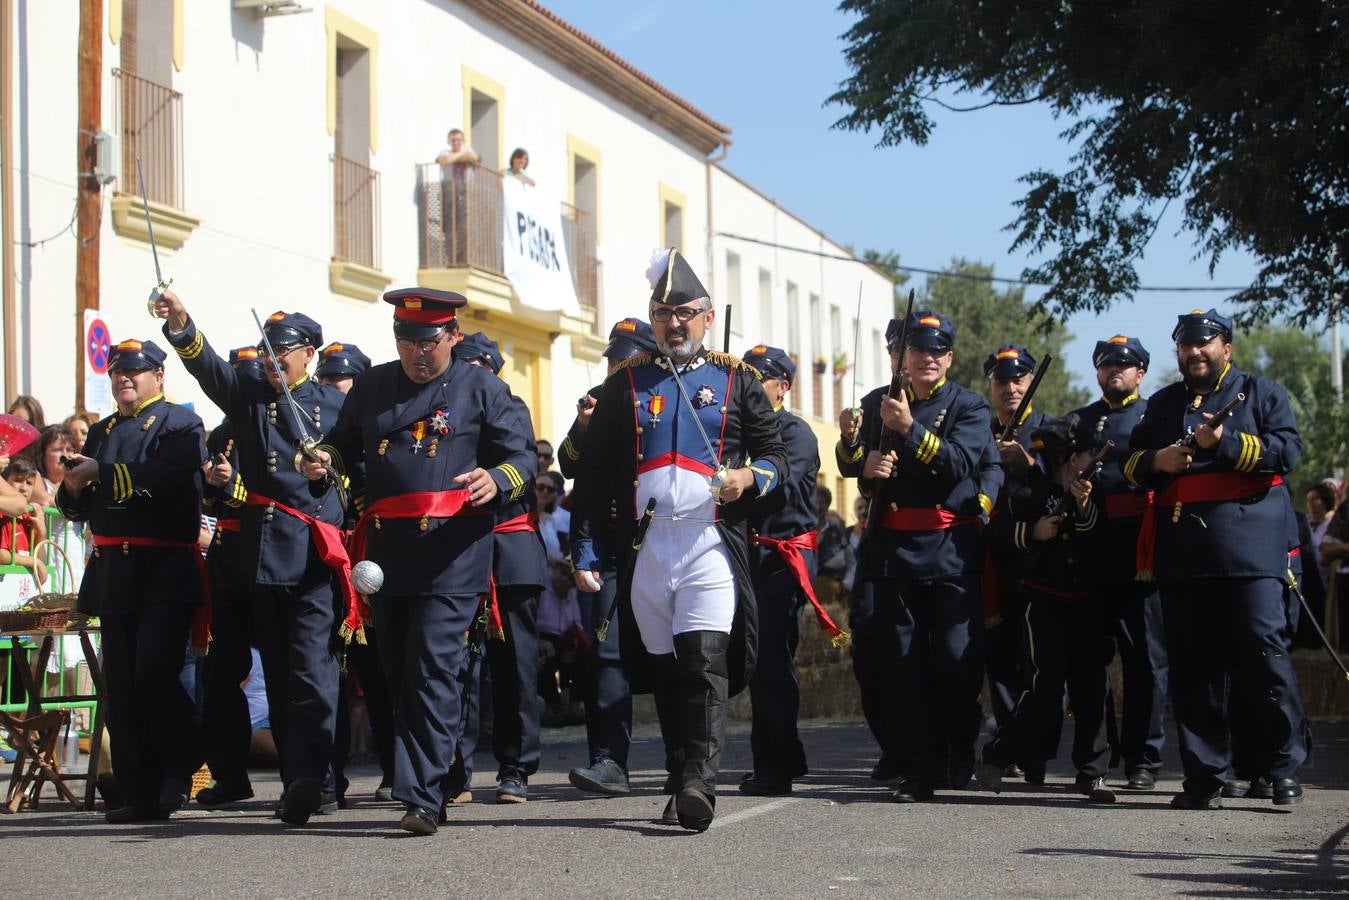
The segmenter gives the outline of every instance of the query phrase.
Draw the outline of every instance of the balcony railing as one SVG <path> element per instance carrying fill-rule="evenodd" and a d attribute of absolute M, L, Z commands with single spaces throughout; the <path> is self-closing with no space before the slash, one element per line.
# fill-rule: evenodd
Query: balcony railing
<path fill-rule="evenodd" d="M 504 277 L 502 176 L 494 170 L 475 164 L 442 165 L 431 163 L 418 166 L 419 218 L 419 259 L 421 268 L 474 268 Z M 599 300 L 600 264 L 596 257 L 594 219 L 587 211 L 562 203 L 562 230 L 578 301 L 583 308 L 597 310 Z"/>
<path fill-rule="evenodd" d="M 124 193 L 139 194 L 136 161 L 140 157 L 144 174 L 146 193 L 150 200 L 183 210 L 182 94 L 165 86 L 120 69 L 113 69 L 115 84 L 115 121 L 120 136 L 121 154 L 120 190 Z"/>
<path fill-rule="evenodd" d="M 334 258 L 357 263 L 378 270 L 380 261 L 379 229 L 379 173 L 349 158 L 334 154 L 332 158 L 334 170 Z"/>

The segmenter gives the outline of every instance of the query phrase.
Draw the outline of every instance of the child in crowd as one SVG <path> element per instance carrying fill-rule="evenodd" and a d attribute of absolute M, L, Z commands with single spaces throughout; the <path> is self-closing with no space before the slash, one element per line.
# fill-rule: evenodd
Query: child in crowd
<path fill-rule="evenodd" d="M 0 521 L 0 565 L 19 565 L 31 569 L 39 585 L 44 584 L 47 578 L 46 566 L 32 554 L 33 548 L 46 537 L 45 525 L 41 507 L 33 506 L 31 500 L 37 477 L 37 471 L 33 460 L 25 454 L 11 458 L 3 473 L 5 480 L 18 491 L 29 504 L 28 511 L 16 517 L 3 517 Z"/>
<path fill-rule="evenodd" d="M 543 725 L 556 726 L 584 722 L 584 713 L 580 700 L 583 681 L 583 672 L 590 642 L 584 627 L 572 577 L 565 561 L 557 557 L 550 559 L 550 583 L 540 595 L 537 620 L 539 655 L 539 690 L 546 709 L 541 717 Z M 569 703 L 563 700 L 565 690 Z"/>

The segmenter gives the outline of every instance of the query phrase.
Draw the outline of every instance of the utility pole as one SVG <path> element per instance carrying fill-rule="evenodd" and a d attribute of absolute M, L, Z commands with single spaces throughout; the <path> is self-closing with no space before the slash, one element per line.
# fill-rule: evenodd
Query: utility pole
<path fill-rule="evenodd" d="M 75 407 L 78 412 L 85 412 L 84 379 L 84 310 L 99 308 L 99 269 L 102 186 L 94 175 L 97 152 L 94 137 L 101 128 L 101 101 L 103 0 L 80 0 L 80 18 L 78 64 L 77 183 L 75 294 Z"/>

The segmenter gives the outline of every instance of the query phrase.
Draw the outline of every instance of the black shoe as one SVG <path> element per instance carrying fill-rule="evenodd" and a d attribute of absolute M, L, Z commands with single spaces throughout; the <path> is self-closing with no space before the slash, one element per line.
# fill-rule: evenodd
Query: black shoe
<path fill-rule="evenodd" d="M 1171 798 L 1170 805 L 1171 809 L 1188 810 L 1215 810 L 1222 808 L 1222 800 L 1219 791 L 1209 795 L 1198 795 L 1183 791 Z"/>
<path fill-rule="evenodd" d="M 742 780 L 739 786 L 740 793 L 750 796 L 780 796 L 790 794 L 792 790 L 792 780 L 780 780 L 751 774 Z"/>
<path fill-rule="evenodd" d="M 950 789 L 961 790 L 968 786 L 974 777 L 974 766 L 970 763 L 964 763 L 957 765 L 947 767 L 945 786 Z"/>
<path fill-rule="evenodd" d="M 901 778 L 902 774 L 897 764 L 887 756 L 883 755 L 870 772 L 871 780 L 882 783 L 891 783 Z"/>
<path fill-rule="evenodd" d="M 278 816 L 285 824 L 298 825 L 306 824 L 311 816 L 319 812 L 324 803 L 323 791 L 319 782 L 310 778 L 301 777 L 296 779 L 286 788 L 279 805 Z M 332 804 L 335 811 L 335 796 L 333 796 Z"/>
<path fill-rule="evenodd" d="M 438 816 L 427 809 L 409 803 L 404 814 L 398 826 L 403 830 L 419 836 L 428 836 L 436 834 L 438 829 Z"/>
<path fill-rule="evenodd" d="M 933 798 L 933 788 L 930 782 L 923 779 L 911 778 L 902 778 L 895 787 L 891 796 L 892 802 L 903 803 L 928 802 Z"/>
<path fill-rule="evenodd" d="M 347 808 L 344 796 L 339 796 L 335 791 L 324 789 L 320 795 L 320 803 L 317 813 L 321 815 L 329 815 L 337 812 L 339 808 L 343 809 Z"/>
<path fill-rule="evenodd" d="M 601 758 L 588 767 L 571 769 L 568 776 L 569 781 L 573 786 L 584 791 L 611 796 L 619 796 L 628 795 L 631 790 L 627 773 L 613 759 Z"/>
<path fill-rule="evenodd" d="M 1114 791 L 1108 788 L 1104 777 L 1079 774 L 1075 781 L 1077 790 L 1087 798 L 1088 802 L 1102 804 L 1110 804 L 1116 802 L 1116 795 Z"/>
<path fill-rule="evenodd" d="M 1139 769 L 1130 773 L 1126 785 L 1126 789 L 1134 791 L 1150 791 L 1154 789 L 1156 784 L 1156 780 L 1155 775 L 1152 771 Z"/>
<path fill-rule="evenodd" d="M 1002 777 L 1007 778 L 1020 778 L 1024 777 L 1026 773 L 1019 765 L 1012 763 L 1004 768 L 1002 772 Z"/>
<path fill-rule="evenodd" d="M 240 780 L 229 779 L 225 780 L 217 779 L 209 786 L 203 789 L 197 794 L 195 801 L 203 807 L 212 809 L 226 807 L 252 798 L 254 793 L 250 782 L 246 775 Z"/>
<path fill-rule="evenodd" d="M 1007 768 L 981 759 L 975 766 L 973 776 L 978 783 L 986 789 L 996 794 L 1000 794 L 1002 789 L 1002 780 Z"/>
<path fill-rule="evenodd" d="M 1272 795 L 1273 804 L 1281 806 L 1299 803 L 1303 797 L 1303 790 L 1300 784 L 1294 778 L 1281 778 L 1274 781 L 1272 785 Z"/>
<path fill-rule="evenodd" d="M 392 787 L 389 785 L 381 784 L 374 793 L 374 800 L 377 802 L 390 802 L 393 800 L 392 793 Z"/>
<path fill-rule="evenodd" d="M 1276 784 L 1264 775 L 1251 780 L 1249 789 L 1244 796 L 1249 799 L 1258 799 L 1269 800 L 1274 799 L 1277 795 Z"/>
<path fill-rule="evenodd" d="M 522 804 L 528 801 L 527 777 L 514 773 L 508 773 L 499 780 L 496 792 L 496 803 Z"/>
<path fill-rule="evenodd" d="M 110 824 L 125 824 L 146 822 L 167 821 L 170 817 L 171 813 L 162 809 L 147 809 L 133 804 L 124 806 L 105 812 L 105 821 Z"/>
<path fill-rule="evenodd" d="M 675 796 L 670 796 L 669 800 L 659 820 L 659 824 L 670 826 L 679 826 L 680 824 Z"/>
<path fill-rule="evenodd" d="M 1220 792 L 1222 797 L 1231 799 L 1242 798 L 1246 797 L 1252 790 L 1252 782 L 1248 780 L 1236 778 L 1229 778 L 1223 786 Z"/>
<path fill-rule="evenodd" d="M 167 816 L 179 810 L 187 803 L 190 790 L 189 780 L 178 777 L 169 776 L 165 778 L 158 797 L 157 806 Z"/>
<path fill-rule="evenodd" d="M 705 832 L 710 826 L 714 818 L 715 798 L 695 788 L 685 788 L 674 798 L 678 824 L 685 829 L 697 832 Z"/>
<path fill-rule="evenodd" d="M 1046 769 L 1044 761 L 1034 763 L 1028 763 L 1023 767 L 1024 771 L 1024 778 L 1026 783 L 1039 786 L 1045 784 L 1046 776 Z"/>
<path fill-rule="evenodd" d="M 126 797 L 118 781 L 111 772 L 106 772 L 97 776 L 95 784 L 98 792 L 104 803 L 106 810 L 114 810 L 126 806 Z"/>

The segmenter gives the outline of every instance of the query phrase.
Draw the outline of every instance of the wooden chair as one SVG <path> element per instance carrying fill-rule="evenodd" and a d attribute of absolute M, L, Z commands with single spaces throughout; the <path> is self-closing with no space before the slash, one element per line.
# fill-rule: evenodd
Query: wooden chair
<path fill-rule="evenodd" d="M 72 793 L 62 777 L 57 746 L 63 728 L 71 727 L 72 712 L 67 709 L 47 711 L 21 718 L 0 712 L 0 725 L 8 728 L 10 745 L 18 752 L 5 801 L 6 812 L 13 813 L 25 808 L 32 809 L 37 808 L 42 789 L 47 782 L 51 782 L 61 796 L 77 810 L 83 808 L 81 800 Z"/>

